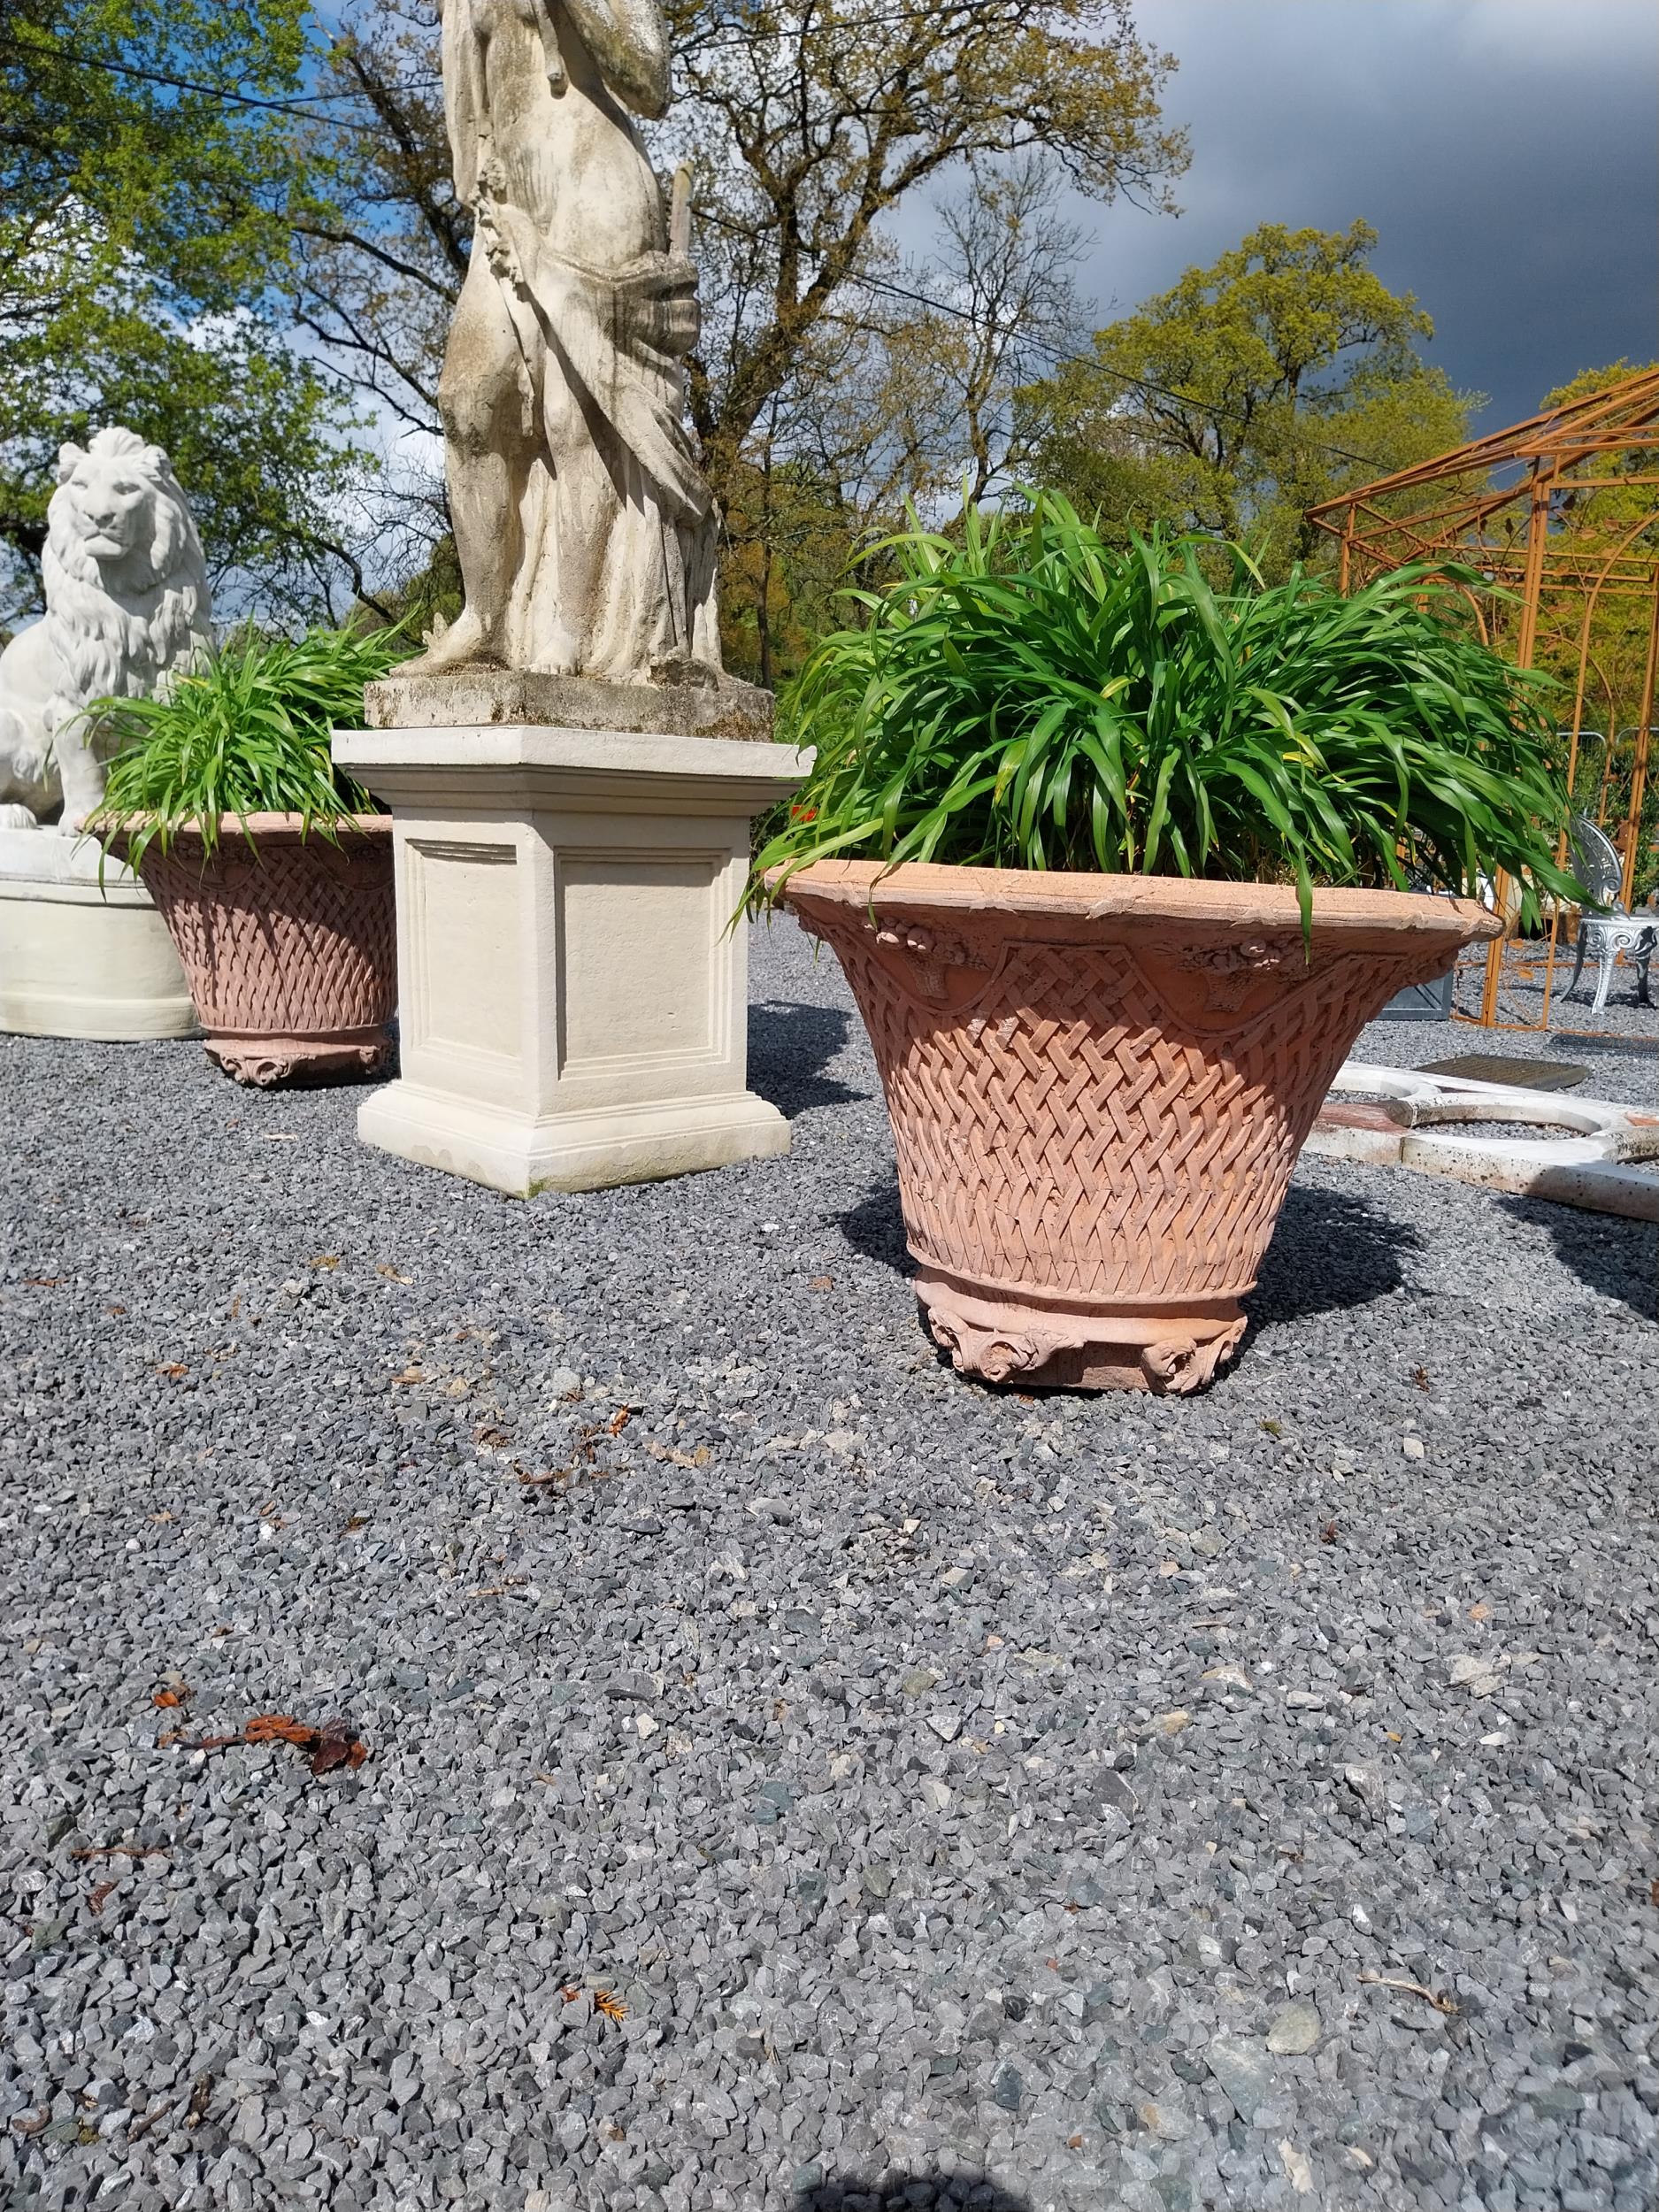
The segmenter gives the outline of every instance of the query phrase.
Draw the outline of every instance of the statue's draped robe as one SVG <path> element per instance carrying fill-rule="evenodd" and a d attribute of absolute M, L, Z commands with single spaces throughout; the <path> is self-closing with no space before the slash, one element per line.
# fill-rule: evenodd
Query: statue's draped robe
<path fill-rule="evenodd" d="M 529 408 L 543 426 L 541 453 L 526 486 L 520 512 L 523 549 L 500 643 L 509 666 L 535 666 L 561 626 L 559 609 L 560 528 L 585 526 L 557 495 L 558 453 L 544 426 L 575 401 L 608 467 L 623 510 L 611 534 L 596 618 L 586 633 L 582 672 L 620 681 L 646 681 L 657 665 L 692 658 L 717 668 L 720 662 L 715 591 L 715 511 L 684 420 L 684 364 L 701 330 L 695 266 L 686 255 L 648 250 L 626 267 L 601 270 L 552 250 L 528 213 L 506 196 L 494 153 L 483 54 L 467 0 L 446 0 L 442 12 L 442 75 L 456 191 L 470 209 L 518 340 Z M 541 35 L 556 54 L 550 23 Z"/>

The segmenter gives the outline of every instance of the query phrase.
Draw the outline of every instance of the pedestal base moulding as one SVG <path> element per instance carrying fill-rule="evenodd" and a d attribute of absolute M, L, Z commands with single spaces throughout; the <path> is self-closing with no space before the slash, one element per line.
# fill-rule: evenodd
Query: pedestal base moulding
<path fill-rule="evenodd" d="M 994 1382 L 1191 1392 L 1237 1350 L 1247 1323 L 1240 1300 L 1253 1286 L 1300 1148 L 1354 1039 L 1390 995 L 1445 971 L 1465 942 L 1494 933 L 1499 924 L 1475 902 L 1363 890 L 1316 893 L 1310 946 L 1304 943 L 1294 887 L 909 864 L 821 863 L 790 879 L 785 902 L 840 957 L 874 1044 L 887 1100 L 917 1292 L 932 1333 L 960 1370 Z"/>

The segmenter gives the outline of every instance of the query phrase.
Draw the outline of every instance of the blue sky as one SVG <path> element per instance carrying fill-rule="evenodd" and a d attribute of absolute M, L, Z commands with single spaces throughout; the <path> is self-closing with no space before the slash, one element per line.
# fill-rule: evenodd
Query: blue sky
<path fill-rule="evenodd" d="M 1263 219 L 1336 229 L 1362 215 L 1382 234 L 1373 265 L 1393 289 L 1414 291 L 1437 324 L 1429 354 L 1459 386 L 1492 395 L 1479 427 L 1491 429 L 1534 411 L 1548 387 L 1619 356 L 1659 358 L 1659 7 L 1651 0 L 1137 0 L 1141 32 L 1179 58 L 1165 111 L 1191 128 L 1194 163 L 1177 189 L 1184 211 L 1178 219 L 1079 201 L 1071 211 L 1091 241 L 1080 278 L 1102 321 L 1169 285 L 1185 266 L 1211 260 Z"/>

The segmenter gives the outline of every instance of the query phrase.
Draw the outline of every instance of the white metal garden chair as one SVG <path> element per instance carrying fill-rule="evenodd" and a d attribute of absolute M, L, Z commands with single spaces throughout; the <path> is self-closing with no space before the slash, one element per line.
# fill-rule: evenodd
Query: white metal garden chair
<path fill-rule="evenodd" d="M 1649 968 L 1653 954 L 1659 946 L 1659 915 L 1632 915 L 1622 902 L 1623 864 L 1619 853 L 1606 833 L 1586 815 L 1575 816 L 1572 834 L 1574 871 L 1601 912 L 1581 911 L 1578 923 L 1575 966 L 1566 996 L 1576 992 L 1586 958 L 1594 956 L 1599 965 L 1593 1011 L 1598 1015 L 1604 1008 L 1617 959 L 1622 952 L 1637 966 L 1639 1002 L 1650 1006 Z"/>

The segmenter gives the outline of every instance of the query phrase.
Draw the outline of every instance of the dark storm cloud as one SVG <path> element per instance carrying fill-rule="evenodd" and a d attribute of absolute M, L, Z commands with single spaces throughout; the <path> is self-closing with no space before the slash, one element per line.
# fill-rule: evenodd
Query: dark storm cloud
<path fill-rule="evenodd" d="M 1139 28 L 1179 59 L 1165 111 L 1191 129 L 1194 166 L 1177 188 L 1185 212 L 1176 221 L 1119 205 L 1075 210 L 1091 236 L 1082 280 L 1103 319 L 1168 286 L 1186 265 L 1211 261 L 1263 219 L 1336 229 L 1362 215 L 1381 233 L 1373 266 L 1392 288 L 1414 292 L 1436 321 L 1429 354 L 1460 388 L 1490 394 L 1479 426 L 1489 429 L 1535 411 L 1546 391 L 1587 365 L 1659 357 L 1659 10 L 1651 0 L 1139 0 Z"/>

